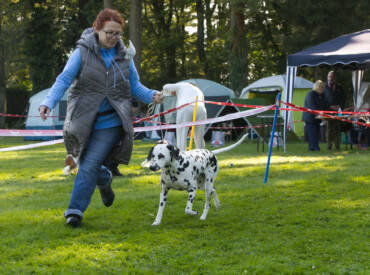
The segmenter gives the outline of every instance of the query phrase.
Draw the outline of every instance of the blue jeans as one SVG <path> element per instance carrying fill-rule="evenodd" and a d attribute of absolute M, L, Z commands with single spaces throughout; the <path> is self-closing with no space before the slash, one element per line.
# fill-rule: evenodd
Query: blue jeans
<path fill-rule="evenodd" d="M 111 175 L 108 169 L 102 165 L 104 161 L 112 149 L 114 145 L 118 143 L 122 132 L 121 126 L 117 127 L 104 129 L 93 130 L 88 144 L 81 156 L 79 160 L 79 165 L 78 172 L 75 179 L 70 201 L 68 208 L 64 214 L 65 217 L 71 214 L 74 214 L 82 217 L 90 202 L 97 184 L 101 185 L 109 183 L 111 180 Z"/>

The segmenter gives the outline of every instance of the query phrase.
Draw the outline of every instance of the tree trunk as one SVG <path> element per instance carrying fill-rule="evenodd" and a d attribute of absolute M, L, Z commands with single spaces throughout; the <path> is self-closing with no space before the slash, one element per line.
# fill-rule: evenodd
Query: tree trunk
<path fill-rule="evenodd" d="M 242 89 L 246 85 L 247 67 L 247 60 L 246 39 L 244 19 L 244 3 L 235 3 L 231 5 L 231 28 L 230 33 L 231 38 L 230 45 L 231 43 L 230 66 L 230 84 L 231 88 L 236 92 L 236 95 L 239 95 Z"/>
<path fill-rule="evenodd" d="M 141 22 L 142 14 L 142 0 L 130 0 L 130 7 L 129 28 L 129 35 L 130 39 L 133 43 L 136 49 L 136 54 L 134 58 L 135 65 L 137 69 L 139 74 L 140 74 L 141 55 L 142 41 L 141 42 L 142 26 Z"/>
<path fill-rule="evenodd" d="M 212 24 L 213 24 L 214 16 L 214 12 L 216 8 L 217 4 L 215 3 L 211 3 L 215 1 L 208 0 L 205 0 L 205 9 L 204 14 L 205 12 L 205 18 L 207 30 L 207 41 L 209 41 L 205 44 L 209 43 L 213 43 L 212 42 L 214 39 L 213 28 L 214 28 Z"/>
<path fill-rule="evenodd" d="M 164 58 L 163 63 L 163 75 L 166 76 L 166 82 L 169 83 L 177 81 L 177 74 L 176 51 L 177 41 L 174 41 L 173 36 L 171 32 L 171 19 L 174 12 L 173 1 L 171 0 L 169 4 L 168 10 L 165 14 L 163 11 L 165 6 L 164 0 L 153 1 L 153 11 L 155 15 L 158 26 L 158 32 L 160 39 L 166 41 L 163 47 Z"/>
<path fill-rule="evenodd" d="M 113 4 L 113 0 L 104 0 L 103 3 L 103 7 L 106 8 L 112 9 L 114 8 Z"/>
<path fill-rule="evenodd" d="M 207 74 L 207 70 L 206 66 L 207 62 L 206 61 L 205 42 L 205 38 L 204 17 L 204 9 L 203 0 L 198 0 L 196 1 L 197 21 L 198 21 L 197 28 L 197 40 L 196 44 L 198 53 L 198 56 L 200 61 L 203 66 L 203 69 L 206 76 Z"/>
<path fill-rule="evenodd" d="M 5 47 L 3 39 L 2 30 L 0 24 L 0 113 L 6 113 L 7 111 L 6 89 L 6 85 L 5 66 L 5 51 L 4 47 Z M 5 128 L 5 117 L 0 116 L 0 128 Z M 0 16 L 0 23 L 2 20 L 2 16 Z"/>
<path fill-rule="evenodd" d="M 86 28 L 90 26 L 90 24 L 88 20 L 85 12 L 85 8 L 89 1 L 90 0 L 79 0 L 78 3 L 78 13 L 77 11 L 78 17 L 78 21 L 81 27 Z"/>

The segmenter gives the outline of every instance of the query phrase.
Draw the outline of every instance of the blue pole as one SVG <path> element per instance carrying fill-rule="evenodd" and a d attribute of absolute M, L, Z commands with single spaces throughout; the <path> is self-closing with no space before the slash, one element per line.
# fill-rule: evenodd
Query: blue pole
<path fill-rule="evenodd" d="M 276 125 L 277 117 L 277 116 L 279 112 L 279 108 L 281 96 L 281 93 L 278 93 L 276 103 L 275 112 L 274 117 L 273 124 L 271 132 L 270 142 L 269 149 L 268 159 L 265 173 L 264 184 L 266 184 L 268 177 L 269 168 L 271 155 L 273 143 L 274 134 Z"/>

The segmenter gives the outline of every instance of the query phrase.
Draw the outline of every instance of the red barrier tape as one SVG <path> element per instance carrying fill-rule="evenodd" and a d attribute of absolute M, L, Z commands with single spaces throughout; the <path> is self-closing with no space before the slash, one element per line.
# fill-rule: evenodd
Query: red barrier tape
<path fill-rule="evenodd" d="M 266 111 L 274 107 L 274 105 L 270 105 L 262 108 L 257 109 L 238 112 L 215 118 L 212 118 L 204 120 L 199 120 L 195 122 L 188 122 L 180 124 L 170 125 L 151 126 L 141 127 L 134 127 L 134 132 L 140 132 L 156 130 L 177 129 L 175 128 L 189 127 L 199 125 L 203 125 L 213 123 L 217 123 L 226 121 L 240 118 L 242 117 L 255 115 Z M 0 129 L 0 136 L 62 136 L 63 132 L 62 130 L 12 130 Z"/>
<path fill-rule="evenodd" d="M 257 108 L 266 107 L 263 105 L 252 105 L 235 103 L 225 102 L 204 101 L 200 101 L 198 102 L 203 102 L 207 104 L 211 104 L 225 106 L 230 106 L 248 108 Z M 196 103 L 194 102 L 190 102 L 192 103 L 187 103 L 175 108 L 172 108 L 166 111 L 144 118 L 141 119 L 133 122 L 134 124 L 149 120 L 157 117 L 163 115 L 176 111 L 184 107 Z M 304 108 L 290 103 L 280 102 L 288 106 L 293 107 L 291 108 L 285 108 L 283 107 L 279 109 L 281 110 L 292 111 L 303 111 L 299 108 Z M 368 110 L 365 112 L 354 112 L 344 111 L 340 112 L 341 114 L 356 115 L 370 115 L 370 113 Z M 7 117 L 28 117 L 26 116 L 28 115 L 22 115 L 12 114 L 0 113 L 0 116 Z M 336 114 L 340 113 L 337 111 L 333 111 L 321 110 L 319 111 L 325 114 Z M 28 116 L 29 117 L 41 117 L 39 116 Z M 47 116 L 50 117 L 59 117 L 57 116 Z"/>
<path fill-rule="evenodd" d="M 300 107 L 291 103 L 288 103 L 284 102 L 284 104 L 291 107 L 301 111 L 304 112 L 308 112 L 313 114 L 320 115 L 320 116 L 333 119 L 348 123 L 359 125 L 367 127 L 370 127 L 370 124 L 357 121 L 354 121 L 342 118 L 339 116 L 334 116 L 326 114 L 325 111 L 317 110 L 313 110 L 308 108 Z"/>
<path fill-rule="evenodd" d="M 368 123 L 358 122 L 360 121 L 354 121 L 342 118 L 337 116 L 327 115 L 330 114 L 339 114 L 338 111 L 314 110 L 298 106 L 294 104 L 285 102 L 280 102 L 291 108 L 281 108 L 279 110 L 308 112 L 319 115 L 329 118 L 334 119 L 348 123 L 356 124 L 361 126 L 370 127 Z M 184 107 L 196 103 L 191 101 L 191 103 L 187 103 L 175 108 L 172 108 L 166 111 L 147 117 L 134 121 L 133 124 L 136 124 L 145 121 L 149 121 L 155 118 L 178 110 Z M 254 105 L 242 104 L 225 102 L 203 101 L 199 101 L 205 103 L 218 105 L 225 106 L 231 106 L 247 108 L 260 108 L 266 106 L 258 105 Z M 342 114 L 369 116 L 370 112 L 349 112 L 339 112 Z M 25 115 L 20 115 L 0 113 L 0 116 L 13 117 L 25 117 Z M 161 122 L 154 122 L 158 124 L 161 124 Z M 40 117 L 38 116 L 30 116 L 33 117 Z"/>

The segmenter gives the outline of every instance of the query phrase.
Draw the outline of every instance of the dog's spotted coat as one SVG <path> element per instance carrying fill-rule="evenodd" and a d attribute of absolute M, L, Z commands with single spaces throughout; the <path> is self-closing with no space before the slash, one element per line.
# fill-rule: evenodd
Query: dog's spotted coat
<path fill-rule="evenodd" d="M 205 203 L 204 210 L 200 218 L 202 220 L 206 219 L 211 204 L 210 201 L 212 195 L 216 208 L 221 207 L 214 186 L 214 182 L 218 172 L 218 162 L 216 156 L 211 151 L 204 149 L 198 149 L 184 152 L 180 152 L 178 148 L 172 145 L 162 144 L 158 144 L 151 149 L 146 160 L 150 161 L 150 170 L 155 171 L 161 169 L 161 188 L 159 208 L 156 218 L 153 225 L 160 225 L 163 212 L 168 196 L 169 189 L 184 190 L 188 191 L 188 199 L 185 210 L 185 214 L 197 215 L 198 213 L 192 209 L 197 189 L 205 190 Z"/>

